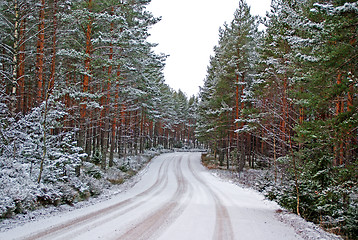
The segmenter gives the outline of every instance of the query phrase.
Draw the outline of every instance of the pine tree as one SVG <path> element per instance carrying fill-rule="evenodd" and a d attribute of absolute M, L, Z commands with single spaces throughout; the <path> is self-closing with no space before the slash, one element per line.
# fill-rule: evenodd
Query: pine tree
<path fill-rule="evenodd" d="M 73 182 L 84 181 L 88 173 L 86 167 L 97 164 L 98 171 L 97 177 L 109 167 L 114 166 L 117 157 L 141 153 L 147 148 L 164 146 L 170 149 L 179 142 L 194 138 L 192 132 L 194 128 L 188 122 L 188 99 L 181 93 L 176 92 L 164 83 L 163 69 L 166 56 L 155 54 L 151 48 L 155 45 L 147 42 L 148 29 L 159 20 L 146 10 L 147 0 L 131 1 L 94 0 L 48 1 L 16 1 L 0 1 L 0 27 L 0 70 L 1 76 L 0 101 L 0 154 L 2 169 L 15 168 L 21 171 L 28 187 L 73 187 Z M 180 95 L 180 104 L 184 106 L 183 112 L 175 111 L 178 106 L 173 97 Z M 11 179 L 4 170 L 0 174 L 10 186 Z M 6 214 L 1 209 L 1 215 Z"/>
<path fill-rule="evenodd" d="M 238 9 L 235 11 L 234 18 L 230 25 L 225 24 L 224 28 L 220 29 L 219 36 L 220 37 L 219 44 L 215 49 L 215 55 L 211 60 L 207 78 L 201 96 L 203 102 L 201 105 L 204 109 L 200 111 L 206 119 L 213 119 L 213 123 L 202 129 L 205 126 L 199 123 L 198 130 L 204 134 L 204 131 L 210 132 L 209 136 L 205 133 L 206 137 L 215 137 L 215 147 L 219 152 L 219 156 L 220 164 L 223 165 L 225 156 L 228 169 L 230 165 L 229 160 L 230 152 L 234 149 L 240 147 L 242 153 L 245 145 L 251 145 L 251 139 L 249 135 L 235 133 L 236 130 L 243 127 L 244 121 L 240 126 L 236 119 L 240 119 L 245 105 L 247 91 L 252 82 L 254 70 L 253 68 L 255 60 L 254 40 L 257 33 L 257 18 L 250 15 L 250 9 L 244 1 L 240 1 Z"/>

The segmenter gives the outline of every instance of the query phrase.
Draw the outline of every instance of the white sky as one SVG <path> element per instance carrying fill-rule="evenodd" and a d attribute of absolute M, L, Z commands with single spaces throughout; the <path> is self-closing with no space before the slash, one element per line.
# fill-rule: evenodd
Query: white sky
<path fill-rule="evenodd" d="M 188 97 L 195 95 L 199 92 L 199 86 L 202 86 L 205 76 L 210 57 L 213 53 L 213 48 L 218 42 L 218 33 L 219 27 L 223 26 L 224 22 L 231 22 L 234 12 L 238 5 L 239 0 L 182 0 L 178 1 L 170 0 L 152 0 L 147 9 L 153 13 L 155 17 L 161 16 L 162 20 L 151 28 L 149 41 L 160 45 L 154 50 L 159 53 L 163 53 L 170 55 L 167 59 L 164 74 L 166 82 L 169 86 L 176 90 L 180 89 L 187 94 Z M 266 11 L 269 11 L 271 0 L 246 0 L 251 9 L 251 14 L 265 16 Z"/>

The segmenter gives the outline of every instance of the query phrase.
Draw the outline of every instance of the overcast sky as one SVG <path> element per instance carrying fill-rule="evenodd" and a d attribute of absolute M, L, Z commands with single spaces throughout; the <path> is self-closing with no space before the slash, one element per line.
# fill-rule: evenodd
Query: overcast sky
<path fill-rule="evenodd" d="M 209 59 L 213 52 L 213 48 L 218 42 L 218 33 L 219 27 L 223 26 L 224 22 L 231 22 L 234 12 L 238 5 L 239 0 L 182 0 L 178 1 L 170 0 L 153 0 L 147 8 L 157 17 L 161 16 L 162 20 L 154 26 L 150 31 L 151 36 L 148 41 L 160 44 L 155 49 L 156 52 L 170 55 L 167 59 L 164 72 L 166 83 L 171 87 L 176 90 L 180 89 L 189 96 L 196 95 L 199 91 L 199 86 L 203 86 L 203 81 L 206 75 L 206 70 L 209 63 Z M 251 14 L 265 16 L 266 11 L 269 11 L 271 0 L 247 0 L 248 5 L 251 5 Z"/>

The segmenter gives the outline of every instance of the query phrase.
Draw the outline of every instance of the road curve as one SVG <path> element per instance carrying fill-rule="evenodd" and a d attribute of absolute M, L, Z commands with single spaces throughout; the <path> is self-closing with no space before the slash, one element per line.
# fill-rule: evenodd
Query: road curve
<path fill-rule="evenodd" d="M 153 159 L 146 172 L 135 186 L 127 191 L 100 203 L 37 221 L 0 233 L 0 239 L 24 239 L 28 240 L 41 239 L 49 239 L 53 240 L 68 239 L 86 240 L 92 239 L 127 240 L 151 239 L 172 240 L 193 239 L 197 240 L 204 239 L 222 240 L 243 239 L 247 240 L 254 239 L 301 239 L 292 228 L 278 221 L 275 217 L 276 204 L 265 201 L 261 195 L 251 190 L 241 188 L 235 185 L 222 181 L 211 174 L 200 164 L 200 153 L 171 153 L 162 155 Z"/>

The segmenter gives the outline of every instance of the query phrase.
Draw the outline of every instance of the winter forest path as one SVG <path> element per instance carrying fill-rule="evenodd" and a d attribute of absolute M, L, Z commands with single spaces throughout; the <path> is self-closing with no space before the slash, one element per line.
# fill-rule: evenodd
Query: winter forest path
<path fill-rule="evenodd" d="M 277 220 L 275 216 L 276 205 L 263 199 L 261 195 L 251 190 L 242 188 L 219 179 L 208 172 L 200 163 L 200 153 L 172 153 L 162 155 L 152 160 L 141 180 L 132 188 L 125 192 L 119 194 L 106 201 L 67 213 L 30 223 L 0 234 L 0 239 L 80 239 L 114 239 L 147 239 L 196 240 L 221 239 L 225 240 L 236 239 L 276 239 L 301 239 L 293 229 Z"/>

